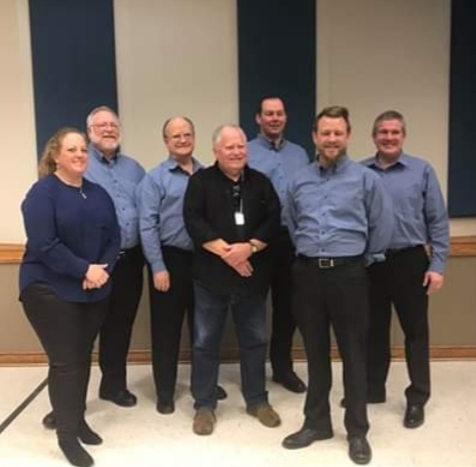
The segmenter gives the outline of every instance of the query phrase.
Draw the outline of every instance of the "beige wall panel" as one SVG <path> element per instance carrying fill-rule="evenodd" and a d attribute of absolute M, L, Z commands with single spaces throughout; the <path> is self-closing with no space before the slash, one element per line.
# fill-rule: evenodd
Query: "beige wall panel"
<path fill-rule="evenodd" d="M 0 115 L 0 140 L 2 169 L 0 173 L 0 242 L 24 242 L 24 233 L 19 208 L 26 192 L 36 177 L 36 152 L 31 63 L 28 6 L 28 0 L 1 0 L 0 5 L 0 48 L 1 52 L 0 95 L 1 108 Z"/>
<path fill-rule="evenodd" d="M 125 133 L 124 149 L 133 155 L 149 169 L 165 158 L 167 154 L 162 141 L 161 128 L 164 121 L 173 115 L 186 115 L 196 123 L 197 143 L 196 154 L 201 161 L 208 164 L 213 160 L 211 153 L 211 133 L 219 124 L 238 121 L 237 42 L 235 0 L 209 0 L 205 1 L 189 0 L 120 0 L 115 2 L 116 43 L 119 105 Z"/>

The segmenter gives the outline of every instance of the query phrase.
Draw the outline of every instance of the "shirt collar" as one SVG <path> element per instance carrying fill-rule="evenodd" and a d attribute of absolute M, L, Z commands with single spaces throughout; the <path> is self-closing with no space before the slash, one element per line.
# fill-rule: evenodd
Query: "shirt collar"
<path fill-rule="evenodd" d="M 277 152 L 281 150 L 282 150 L 286 143 L 286 141 L 284 137 L 283 137 L 277 145 L 272 141 L 265 137 L 263 134 L 259 133 L 257 136 L 258 141 L 259 141 L 262 146 L 269 150 L 272 150 Z"/>
<path fill-rule="evenodd" d="M 327 168 L 323 167 L 319 164 L 319 154 L 317 154 L 316 157 L 316 164 L 318 168 L 321 173 L 336 173 L 340 171 L 348 164 L 350 160 L 347 154 L 342 155 L 337 161 L 336 163 L 331 166 Z"/>
<path fill-rule="evenodd" d="M 169 155 L 164 164 L 169 171 L 172 172 L 179 170 L 183 171 L 178 162 L 174 159 L 172 155 L 169 154 Z M 197 172 L 198 170 L 202 168 L 200 164 L 198 162 L 194 157 L 192 157 L 193 169 L 193 173 Z"/>
<path fill-rule="evenodd" d="M 108 164 L 112 161 L 114 161 L 115 162 L 120 155 L 119 151 L 117 151 L 113 158 L 109 159 L 103 155 L 103 153 L 96 148 L 93 144 L 89 144 L 89 154 L 96 158 L 99 162 Z"/>
<path fill-rule="evenodd" d="M 386 170 L 401 166 L 406 167 L 408 167 L 409 164 L 408 157 L 404 152 L 402 152 L 395 161 L 390 165 L 383 169 L 378 162 L 378 153 L 375 154 L 375 156 L 367 161 L 366 165 L 371 168 L 376 169 L 382 170 Z"/>

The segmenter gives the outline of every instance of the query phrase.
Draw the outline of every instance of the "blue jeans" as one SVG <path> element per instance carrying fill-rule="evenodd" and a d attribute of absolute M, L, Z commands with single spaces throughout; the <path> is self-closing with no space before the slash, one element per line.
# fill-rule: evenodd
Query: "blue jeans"
<path fill-rule="evenodd" d="M 264 294 L 244 296 L 239 293 L 221 295 L 213 293 L 195 283 L 194 288 L 195 302 L 194 342 L 192 364 L 192 394 L 195 400 L 195 409 L 202 407 L 214 409 L 217 405 L 216 394 L 219 366 L 219 356 L 221 343 L 228 310 L 231 309 L 236 329 L 240 352 L 240 365 L 243 394 L 247 407 L 254 407 L 267 402 L 267 393 L 265 389 L 266 327 L 266 317 L 265 298 Z"/>

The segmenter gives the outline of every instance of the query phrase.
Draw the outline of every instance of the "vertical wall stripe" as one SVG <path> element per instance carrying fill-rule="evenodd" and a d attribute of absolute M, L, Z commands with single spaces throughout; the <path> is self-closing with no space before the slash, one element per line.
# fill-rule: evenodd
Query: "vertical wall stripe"
<path fill-rule="evenodd" d="M 62 126 L 73 126 L 84 129 L 86 116 L 93 107 L 103 104 L 117 109 L 117 99 L 113 7 L 113 0 L 29 0 L 35 109 L 35 115 L 37 131 L 37 145 L 39 155 L 48 137 Z"/>
<path fill-rule="evenodd" d="M 476 2 L 472 0 L 459 0 L 452 3 L 451 38 L 450 97 L 449 134 L 448 200 L 449 213 L 451 217 L 464 217 L 476 215 L 476 158 L 475 153 L 476 143 L 476 133 L 474 128 L 476 101 L 475 85 L 476 81 L 476 29 L 473 24 L 476 17 Z"/>
<path fill-rule="evenodd" d="M 283 1 L 269 0 L 237 0 L 238 22 L 239 97 L 240 122 L 250 138 L 255 136 L 257 129 L 254 118 L 258 104 L 262 97 L 269 95 L 281 96 L 285 101 L 289 120 L 286 132 L 287 138 L 306 147 L 310 153 L 314 152 L 310 134 L 315 111 L 316 95 L 316 0 Z"/>

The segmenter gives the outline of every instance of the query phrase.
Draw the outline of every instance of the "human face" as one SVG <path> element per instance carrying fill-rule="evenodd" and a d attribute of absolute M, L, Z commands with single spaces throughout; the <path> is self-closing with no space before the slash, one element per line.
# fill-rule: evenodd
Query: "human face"
<path fill-rule="evenodd" d="M 262 101 L 261 112 L 256 115 L 256 121 L 260 128 L 260 133 L 271 140 L 278 140 L 282 138 L 284 130 L 287 120 L 287 116 L 285 111 L 283 102 L 277 98 L 273 98 L 271 99 L 266 99 Z"/>
<path fill-rule="evenodd" d="M 166 128 L 164 142 L 171 156 L 177 159 L 183 160 L 191 157 L 195 147 L 195 137 L 192 126 L 185 120 L 181 118 L 173 118 L 168 124 Z"/>
<path fill-rule="evenodd" d="M 67 133 L 61 140 L 58 153 L 54 158 L 57 165 L 56 173 L 63 179 L 69 182 L 74 183 L 81 179 L 87 167 L 88 158 L 87 145 L 83 135 L 76 133 Z"/>
<path fill-rule="evenodd" d="M 105 157 L 110 158 L 115 155 L 120 145 L 121 139 L 121 130 L 119 121 L 116 115 L 107 110 L 103 110 L 96 113 L 92 116 L 91 122 L 88 128 L 88 135 L 91 142 Z"/>
<path fill-rule="evenodd" d="M 402 151 L 405 138 L 405 134 L 402 122 L 394 119 L 395 120 L 384 120 L 377 125 L 373 138 L 375 144 L 379 155 L 386 161 L 393 161 L 398 158 Z"/>
<path fill-rule="evenodd" d="M 319 160 L 322 165 L 327 166 L 334 164 L 340 157 L 346 153 L 350 134 L 347 127 L 346 121 L 342 117 L 334 118 L 324 116 L 318 121 L 317 128 L 312 134 L 313 140 L 319 156 Z"/>
<path fill-rule="evenodd" d="M 239 177 L 247 162 L 247 154 L 246 139 L 243 134 L 239 129 L 230 127 L 225 127 L 222 131 L 220 136 L 213 149 L 220 168 L 227 176 L 233 179 Z"/>

